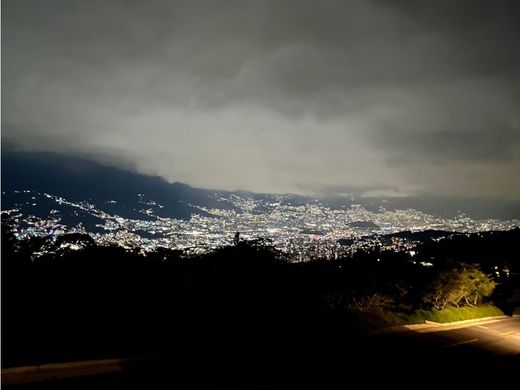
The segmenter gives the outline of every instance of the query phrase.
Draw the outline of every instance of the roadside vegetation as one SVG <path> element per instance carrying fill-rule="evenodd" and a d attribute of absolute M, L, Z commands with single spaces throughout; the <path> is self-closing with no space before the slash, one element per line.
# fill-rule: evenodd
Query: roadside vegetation
<path fill-rule="evenodd" d="M 408 316 L 408 321 L 411 323 L 423 323 L 427 321 L 442 323 L 446 323 L 458 321 L 505 315 L 504 312 L 500 309 L 490 304 L 483 304 L 485 305 L 473 306 L 467 306 L 457 307 L 449 306 L 445 307 L 441 310 L 434 308 L 428 310 L 424 309 L 420 309 L 414 312 L 412 315 Z"/>

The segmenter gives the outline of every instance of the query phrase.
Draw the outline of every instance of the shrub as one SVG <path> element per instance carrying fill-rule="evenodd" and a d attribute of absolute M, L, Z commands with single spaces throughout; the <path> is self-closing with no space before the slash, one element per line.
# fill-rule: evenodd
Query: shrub
<path fill-rule="evenodd" d="M 441 310 L 434 308 L 430 310 L 425 310 L 421 309 L 416 311 L 408 317 L 409 322 L 414 323 L 423 323 L 427 320 L 428 321 L 443 323 L 472 319 L 503 315 L 505 314 L 498 308 L 492 305 L 486 304 L 487 305 L 458 307 L 448 306 Z"/>

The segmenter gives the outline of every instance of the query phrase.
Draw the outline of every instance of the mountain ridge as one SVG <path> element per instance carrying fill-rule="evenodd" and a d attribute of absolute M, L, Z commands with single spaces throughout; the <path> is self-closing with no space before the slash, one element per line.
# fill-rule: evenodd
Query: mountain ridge
<path fill-rule="evenodd" d="M 182 219 L 189 219 L 193 213 L 207 215 L 203 208 L 234 209 L 234 204 L 221 198 L 237 195 L 264 200 L 268 208 L 269 202 L 281 201 L 285 204 L 318 204 L 335 209 L 347 208 L 355 204 L 359 204 L 371 211 L 407 209 L 413 209 L 430 214 L 445 217 L 453 217 L 462 213 L 476 219 L 520 219 L 520 201 L 514 201 L 467 197 L 463 198 L 452 198 L 428 196 L 422 197 L 402 197 L 386 198 L 320 195 L 310 196 L 291 194 L 278 194 L 256 193 L 244 190 L 230 191 L 197 188 L 181 182 L 169 182 L 159 176 L 143 174 L 115 167 L 86 158 L 52 153 L 8 152 L 3 151 L 1 160 L 2 184 L 2 210 L 11 207 L 15 202 L 7 194 L 15 190 L 30 190 L 60 196 L 76 201 L 90 200 L 99 207 L 110 210 L 106 203 L 113 200 L 119 203 L 118 211 L 127 217 L 143 217 L 140 213 L 133 212 L 143 205 L 137 201 L 138 194 L 144 194 L 144 201 L 154 201 L 160 203 L 162 207 L 157 210 L 158 216 Z"/>

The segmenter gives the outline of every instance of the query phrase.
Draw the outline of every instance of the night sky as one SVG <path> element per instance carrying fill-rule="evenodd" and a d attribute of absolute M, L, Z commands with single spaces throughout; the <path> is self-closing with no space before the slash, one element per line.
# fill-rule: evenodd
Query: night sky
<path fill-rule="evenodd" d="M 476 196 L 520 200 L 520 1 L 425 1 L 301 1 L 222 1 L 2 0 L 2 144 L 16 150 L 70 153 L 205 188 L 238 189 L 266 192 L 321 193 L 397 196 L 412 195 Z"/>

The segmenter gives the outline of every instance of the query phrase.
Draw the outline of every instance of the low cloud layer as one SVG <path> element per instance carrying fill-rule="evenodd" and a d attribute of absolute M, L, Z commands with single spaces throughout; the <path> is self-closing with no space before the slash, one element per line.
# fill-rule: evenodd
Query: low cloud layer
<path fill-rule="evenodd" d="M 520 5 L 517 1 L 281 1 L 77 1 L 3 0 L 2 5 L 2 141 L 21 149 L 89 155 L 131 166 L 140 171 L 206 188 L 241 189 L 266 192 L 344 192 L 397 195 L 488 196 L 520 200 L 520 52 L 518 48 Z"/>

